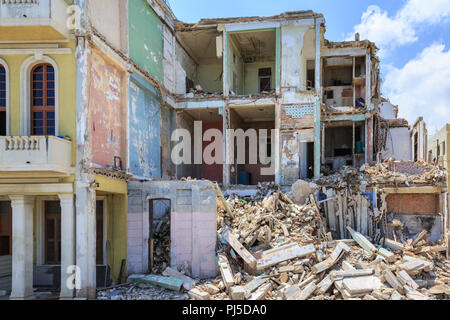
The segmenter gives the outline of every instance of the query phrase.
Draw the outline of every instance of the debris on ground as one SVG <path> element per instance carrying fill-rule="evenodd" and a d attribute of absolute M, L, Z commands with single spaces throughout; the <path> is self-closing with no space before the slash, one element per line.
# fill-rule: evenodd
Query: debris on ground
<path fill-rule="evenodd" d="M 374 166 L 366 165 L 360 168 L 344 167 L 338 172 L 312 182 L 300 181 L 293 186 L 290 193 L 283 193 L 280 187 L 272 183 L 259 184 L 256 197 L 224 196 L 216 183 L 212 187 L 217 189 L 217 243 L 218 278 L 206 280 L 190 279 L 186 266 L 178 269 L 166 268 L 162 277 L 141 275 L 130 277 L 129 282 L 139 282 L 99 292 L 101 299 L 123 298 L 136 296 L 143 299 L 159 292 L 166 299 L 174 298 L 198 300 L 450 300 L 450 263 L 446 258 L 447 244 L 443 241 L 436 243 L 429 242 L 426 229 L 408 239 L 402 235 L 405 225 L 397 219 L 387 221 L 386 195 L 382 191 L 375 195 L 369 186 L 381 189 L 386 186 L 445 186 L 447 177 L 439 168 L 423 163 L 405 163 L 390 160 Z"/>

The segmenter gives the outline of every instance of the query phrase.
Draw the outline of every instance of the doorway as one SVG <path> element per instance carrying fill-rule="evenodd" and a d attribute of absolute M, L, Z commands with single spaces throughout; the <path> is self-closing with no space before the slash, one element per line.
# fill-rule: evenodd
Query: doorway
<path fill-rule="evenodd" d="M 170 229 L 171 201 L 167 199 L 152 199 L 149 204 L 149 260 L 149 269 L 151 273 L 160 274 L 170 265 L 171 238 Z"/>
<path fill-rule="evenodd" d="M 11 290 L 12 278 L 12 214 L 11 205 L 9 201 L 0 201 L 0 290 L 4 290 L 8 292 Z"/>
<path fill-rule="evenodd" d="M 61 265 L 61 209 L 59 201 L 45 201 L 44 207 L 45 217 L 45 265 Z"/>

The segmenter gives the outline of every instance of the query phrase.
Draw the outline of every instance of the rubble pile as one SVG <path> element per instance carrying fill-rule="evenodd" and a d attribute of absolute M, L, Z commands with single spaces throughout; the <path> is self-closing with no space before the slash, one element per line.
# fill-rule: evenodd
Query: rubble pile
<path fill-rule="evenodd" d="M 314 182 L 321 186 L 336 189 L 342 189 L 347 187 L 351 187 L 355 189 L 359 189 L 361 184 L 375 186 L 413 186 L 432 185 L 445 187 L 446 183 L 446 172 L 437 167 L 425 162 L 402 162 L 389 159 L 381 163 L 373 166 L 365 165 L 359 169 L 346 166 L 342 167 L 339 171 L 327 176 L 324 176 Z"/>
<path fill-rule="evenodd" d="M 301 181 L 294 185 L 290 194 L 284 194 L 276 184 L 259 184 L 256 197 L 240 198 L 235 194 L 225 198 L 217 183 L 210 186 L 217 190 L 217 259 L 220 275 L 216 278 L 205 281 L 191 278 L 187 265 L 177 269 L 165 268 L 163 276 L 149 275 L 132 275 L 128 281 L 131 285 L 118 297 L 149 297 L 152 293 L 138 291 L 139 286 L 153 285 L 166 289 L 160 293 L 165 296 L 167 289 L 172 290 L 174 296 L 198 300 L 450 300 L 450 263 L 445 256 L 447 247 L 443 241 L 435 245 L 429 241 L 426 229 L 408 240 L 401 236 L 404 225 L 398 220 L 387 222 L 386 196 L 382 190 L 383 186 L 438 185 L 445 182 L 445 176 L 438 168 L 418 163 L 401 163 L 390 160 L 375 166 L 364 165 L 361 169 L 344 167 L 340 171 L 310 183 Z M 102 296 L 105 300 L 114 297 L 107 289 Z"/>
<path fill-rule="evenodd" d="M 153 246 L 154 250 L 154 265 L 151 273 L 160 274 L 166 269 L 169 264 L 170 260 L 170 221 L 159 221 L 153 225 L 155 232 L 154 230 L 153 236 L 154 242 Z"/>
<path fill-rule="evenodd" d="M 98 290 L 98 300 L 187 300 L 190 298 L 186 293 L 178 292 L 171 290 L 152 285 L 139 283 L 140 284 L 127 284 L 117 287 L 100 290 Z"/>

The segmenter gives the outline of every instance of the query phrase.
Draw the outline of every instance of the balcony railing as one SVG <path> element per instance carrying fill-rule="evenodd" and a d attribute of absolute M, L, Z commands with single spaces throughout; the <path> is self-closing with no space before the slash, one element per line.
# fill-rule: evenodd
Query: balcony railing
<path fill-rule="evenodd" d="M 24 31 L 14 36 L 23 37 L 33 37 L 33 34 L 28 34 L 28 32 L 38 32 L 45 36 L 46 40 L 63 40 L 68 36 L 69 32 L 67 25 L 68 14 L 67 13 L 68 3 L 63 0 L 0 0 L 0 28 L 5 29 L 1 31 L 7 32 L 9 28 L 14 28 L 21 27 Z M 36 29 L 26 29 L 33 27 Z M 35 28 L 40 28 L 39 30 Z"/>
<path fill-rule="evenodd" d="M 31 176 L 43 176 L 47 175 L 54 176 L 65 176 L 69 175 L 73 172 L 72 161 L 72 142 L 68 140 L 52 136 L 33 136 L 29 137 L 0 137 L 0 177 L 6 176 L 10 176 L 14 173 L 21 172 L 21 176 L 28 174 Z"/>

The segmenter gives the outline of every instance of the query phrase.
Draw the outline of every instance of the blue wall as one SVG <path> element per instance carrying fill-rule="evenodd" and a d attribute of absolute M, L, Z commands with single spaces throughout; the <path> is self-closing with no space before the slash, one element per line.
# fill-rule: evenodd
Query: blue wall
<path fill-rule="evenodd" d="M 129 113 L 129 132 L 130 130 L 129 145 L 130 169 L 133 174 L 139 177 L 146 178 L 161 178 L 161 140 L 160 135 L 161 131 L 160 124 L 161 115 L 160 114 L 160 103 L 159 92 L 143 78 L 133 73 L 130 78 L 129 89 L 129 104 L 130 108 Z"/>

